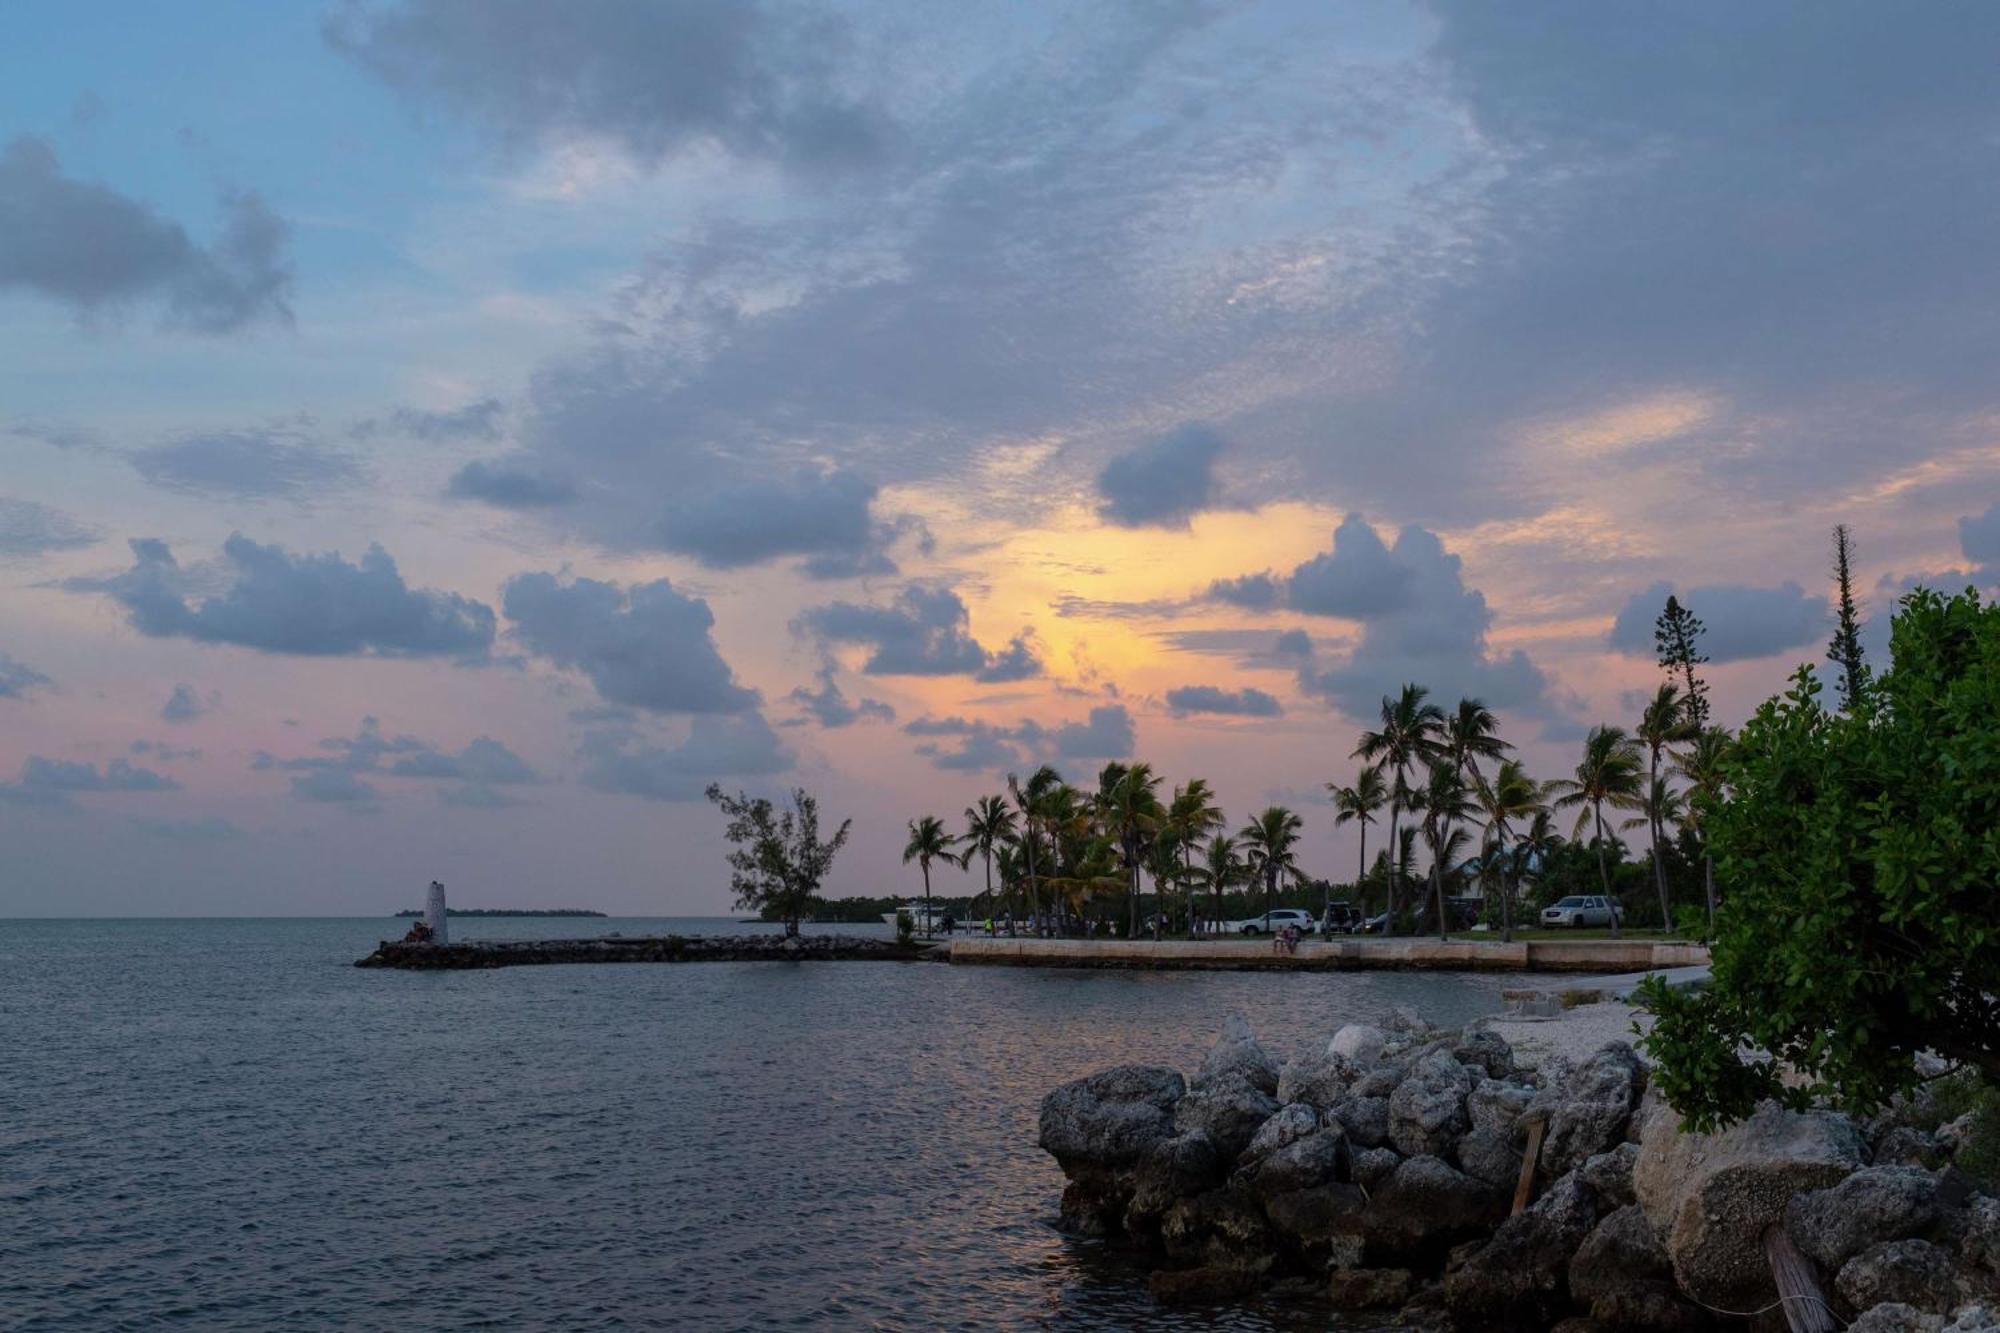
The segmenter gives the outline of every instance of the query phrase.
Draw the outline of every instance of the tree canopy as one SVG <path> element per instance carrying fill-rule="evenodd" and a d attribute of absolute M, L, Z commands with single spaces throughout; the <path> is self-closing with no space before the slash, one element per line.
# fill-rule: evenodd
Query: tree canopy
<path fill-rule="evenodd" d="M 799 925 L 818 900 L 819 890 L 834 858 L 847 841 L 852 821 L 843 821 L 830 839 L 820 840 L 817 800 L 802 788 L 791 791 L 791 810 L 779 810 L 769 798 L 729 793 L 712 783 L 704 793 L 730 820 L 724 833 L 734 847 L 727 859 L 737 906 L 785 921 L 788 934 L 797 934 Z"/>
<path fill-rule="evenodd" d="M 1717 914 L 1712 983 L 1702 991 L 1648 990 L 1658 1021 L 1648 1041 L 1666 1097 L 1691 1124 L 1703 1129 L 1745 1116 L 1767 1095 L 1797 1106 L 1820 1098 L 1863 1111 L 1918 1082 L 1917 1053 L 1932 1051 L 2000 1085 L 2000 681 L 2000 606 L 1982 606 L 1975 591 L 1949 598 L 1921 589 L 1906 596 L 1892 628 L 1891 663 L 1847 713 L 1823 707 L 1817 677 L 1802 667 L 1788 692 L 1762 706 L 1721 760 L 1718 791 L 1697 788 L 1695 798 L 1728 898 Z"/>

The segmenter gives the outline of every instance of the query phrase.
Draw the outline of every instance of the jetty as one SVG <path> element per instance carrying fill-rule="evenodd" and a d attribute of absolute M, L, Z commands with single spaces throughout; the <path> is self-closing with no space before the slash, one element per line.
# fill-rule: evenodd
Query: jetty
<path fill-rule="evenodd" d="M 958 937 L 949 942 L 951 963 L 1050 967 L 1215 970 L 1354 970 L 1369 969 L 1554 972 L 1628 974 L 1707 965 L 1709 950 L 1701 944 L 1645 939 L 1534 939 L 1514 941 L 1418 938 L 1348 938 L 1302 941 L 1289 951 L 1278 950 L 1270 939 L 1217 938 L 1173 941 L 1053 939 L 1026 937 Z"/>
<path fill-rule="evenodd" d="M 913 961 L 929 956 L 932 951 L 920 944 L 905 945 L 892 940 L 836 935 L 803 935 L 790 937 L 771 935 L 710 936 L 675 935 L 534 940 L 485 940 L 454 943 L 382 942 L 374 952 L 355 962 L 356 967 L 413 970 L 474 970 L 518 966 L 590 963 L 655 963 L 830 960 Z"/>

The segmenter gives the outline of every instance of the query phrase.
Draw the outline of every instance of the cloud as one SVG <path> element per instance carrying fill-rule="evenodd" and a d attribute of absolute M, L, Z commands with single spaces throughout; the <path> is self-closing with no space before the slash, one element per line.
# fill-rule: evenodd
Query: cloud
<path fill-rule="evenodd" d="M 369 438 L 385 432 L 395 432 L 426 443 L 446 443 L 464 440 L 494 440 L 500 438 L 506 407 L 499 399 L 490 397 L 452 409 L 432 410 L 398 406 L 383 419 L 368 418 L 355 423 L 351 432 L 358 437 Z"/>
<path fill-rule="evenodd" d="M 156 771 L 132 765 L 125 759 L 113 759 L 101 770 L 92 763 L 59 760 L 31 754 L 24 762 L 17 782 L 0 784 L 0 799 L 16 803 L 67 806 L 75 793 L 116 793 L 176 791 L 180 784 Z"/>
<path fill-rule="evenodd" d="M 915 752 L 930 759 L 934 767 L 948 771 L 1000 771 L 1067 759 L 1115 758 L 1131 754 L 1136 744 L 1135 727 L 1129 711 L 1121 704 L 1092 707 L 1085 721 L 1065 723 L 1051 729 L 1029 718 L 1011 727 L 954 716 L 917 718 L 904 726 L 903 733 L 926 740 Z M 943 746 L 933 738 L 953 738 L 955 747 Z"/>
<path fill-rule="evenodd" d="M 851 704 L 835 682 L 835 669 L 829 665 L 821 668 L 816 677 L 820 687 L 815 690 L 802 686 L 794 688 L 788 697 L 802 706 L 820 726 L 831 729 L 844 727 L 859 721 L 893 721 L 896 715 L 894 708 L 878 699 L 864 698 Z"/>
<path fill-rule="evenodd" d="M 692 556 L 712 568 L 735 568 L 787 555 L 808 555 L 827 562 L 818 567 L 836 578 L 858 573 L 893 573 L 895 568 L 882 549 L 893 536 L 876 527 L 869 510 L 878 490 L 874 483 L 851 470 L 800 469 L 787 477 L 744 479 L 672 502 L 658 521 L 657 543 L 661 548 Z"/>
<path fill-rule="evenodd" d="M 490 737 L 480 736 L 455 753 L 426 749 L 400 757 L 389 764 L 387 771 L 391 776 L 463 781 L 483 787 L 536 784 L 543 780 L 530 765 L 503 743 Z"/>
<path fill-rule="evenodd" d="M 1796 583 L 1787 582 L 1774 588 L 1720 583 L 1681 591 L 1679 600 L 1705 624 L 1699 647 L 1713 662 L 1723 663 L 1761 658 L 1824 641 L 1831 629 L 1829 604 L 1825 597 L 1806 594 Z M 1619 611 L 1607 639 L 1608 647 L 1627 655 L 1650 658 L 1656 654 L 1654 626 L 1668 596 L 1675 592 L 1673 584 L 1662 581 L 1632 595 Z"/>
<path fill-rule="evenodd" d="M 519 802 L 498 789 L 542 783 L 543 779 L 527 762 L 498 739 L 480 735 L 455 753 L 412 735 L 385 735 L 376 716 L 364 717 L 354 737 L 330 737 L 318 742 L 322 754 L 281 759 L 268 753 L 258 753 L 252 769 L 292 771 L 291 794 L 295 799 L 316 803 L 371 804 L 379 800 L 381 789 L 358 775 L 458 784 L 441 791 L 445 803 L 479 809 L 503 808 Z"/>
<path fill-rule="evenodd" d="M 309 434 L 289 427 L 256 431 L 231 431 L 191 435 L 132 454 L 132 465 L 147 482 L 165 489 L 202 497 L 241 499 L 277 498 L 302 499 L 359 481 L 363 471 L 350 455 L 324 446 Z"/>
<path fill-rule="evenodd" d="M 323 31 L 334 48 L 410 100 L 456 111 L 515 151 L 571 143 L 606 143 L 647 164 L 713 145 L 737 157 L 806 166 L 864 162 L 879 152 L 889 128 L 879 112 L 847 88 L 839 70 L 847 32 L 835 12 L 814 7 L 752 5 L 729 0 L 599 0 L 553 8 L 536 0 L 406 0 L 399 4 L 342 7 L 328 18 Z"/>
<path fill-rule="evenodd" d="M 660 801 L 688 801 L 700 799 L 708 783 L 722 779 L 773 774 L 792 767 L 792 757 L 760 714 L 752 712 L 739 717 L 693 717 L 686 739 L 673 746 L 660 746 L 632 729 L 597 731 L 586 736 L 580 751 L 585 763 L 580 780 L 591 790 L 637 796 Z"/>
<path fill-rule="evenodd" d="M 838 601 L 804 610 L 793 622 L 793 632 L 812 635 L 823 644 L 860 644 L 871 649 L 861 668 L 866 675 L 968 675 L 987 683 L 1019 680 L 1039 675 L 1043 668 L 1025 633 L 1012 639 L 1006 649 L 992 652 L 971 636 L 968 610 L 955 592 L 943 585 L 916 583 L 906 585 L 887 607 Z"/>
<path fill-rule="evenodd" d="M 380 793 L 374 786 L 351 773 L 340 769 L 320 769 L 294 776 L 290 782 L 290 791 L 293 798 L 304 802 L 333 804 L 356 808 L 365 806 L 372 807 L 379 801 Z"/>
<path fill-rule="evenodd" d="M 515 576 L 504 585 L 503 608 L 523 646 L 559 667 L 583 671 L 604 700 L 657 711 L 696 713 L 739 713 L 756 707 L 757 693 L 738 684 L 710 635 L 715 620 L 705 600 L 680 593 L 665 579 L 626 588 L 581 577 L 566 583 L 553 574 L 540 572 Z"/>
<path fill-rule="evenodd" d="M 336 553 L 292 556 L 276 545 L 265 546 L 236 533 L 224 543 L 226 590 L 191 605 L 186 588 L 190 582 L 164 541 L 154 538 L 132 539 L 134 567 L 119 576 L 65 580 L 67 590 L 107 594 L 127 609 L 129 623 L 143 635 L 239 645 L 270 653 L 319 656 L 452 657 L 477 661 L 488 656 L 496 627 L 491 608 L 458 594 L 408 587 L 387 551 L 372 545 L 357 564 L 349 564 Z"/>
<path fill-rule="evenodd" d="M 176 685 L 161 710 L 160 717 L 167 722 L 177 724 L 189 723 L 211 710 L 215 702 L 215 697 L 204 703 L 192 687 L 184 682 Z"/>
<path fill-rule="evenodd" d="M 130 743 L 127 747 L 131 754 L 149 756 L 163 762 L 201 759 L 203 752 L 199 747 L 179 747 L 166 742 L 158 742 L 140 738 Z"/>
<path fill-rule="evenodd" d="M 101 535 L 68 514 L 33 501 L 0 497 L 0 559 L 37 557 L 51 552 L 81 548 L 96 544 Z"/>
<path fill-rule="evenodd" d="M 288 324 L 291 272 L 284 254 L 290 227 L 251 192 L 224 195 L 222 230 L 211 247 L 196 246 L 182 228 L 114 189 L 65 177 L 53 148 L 41 139 L 20 136 L 0 150 L 0 290 L 24 290 L 67 306 L 88 320 L 141 301 L 160 301 L 168 325 L 208 334 L 229 333 L 265 318 Z"/>
<path fill-rule="evenodd" d="M 1123 526 L 1184 526 L 1195 513 L 1217 504 L 1220 488 L 1214 473 L 1215 464 L 1225 446 L 1221 437 L 1205 425 L 1187 424 L 1158 439 L 1136 447 L 1112 458 L 1098 474 L 1099 514 L 1108 521 Z"/>
<path fill-rule="evenodd" d="M 1165 697 L 1169 708 L 1177 715 L 1200 713 L 1241 716 L 1264 717 L 1280 716 L 1283 710 L 1278 700 L 1267 692 L 1251 687 L 1233 691 L 1210 685 L 1189 685 L 1168 690 Z"/>
<path fill-rule="evenodd" d="M 451 498 L 474 500 L 507 509 L 534 509 L 566 504 L 577 497 L 575 480 L 562 475 L 545 471 L 533 463 L 496 459 L 470 461 L 454 473 L 446 492 Z"/>
<path fill-rule="evenodd" d="M 1966 559 L 1981 568 L 1985 578 L 1990 580 L 2000 578 L 2000 503 L 1996 503 L 1981 514 L 1959 518 L 1958 526 L 1962 553 Z"/>
<path fill-rule="evenodd" d="M 0 700 L 25 698 L 30 693 L 38 689 L 49 687 L 52 683 L 48 677 L 5 653 L 0 651 Z"/>

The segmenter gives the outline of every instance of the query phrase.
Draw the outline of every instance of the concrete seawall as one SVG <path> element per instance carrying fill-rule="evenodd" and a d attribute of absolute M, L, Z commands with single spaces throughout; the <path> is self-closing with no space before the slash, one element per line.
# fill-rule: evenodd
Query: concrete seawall
<path fill-rule="evenodd" d="M 1345 939 L 1301 942 L 1294 954 L 1279 954 L 1268 939 L 1226 939 L 1165 942 L 1020 938 L 960 938 L 949 943 L 952 963 L 1054 967 L 1217 970 L 1339 970 L 1384 969 L 1478 970 L 1612 974 L 1707 964 L 1709 951 L 1702 945 L 1648 940 L 1537 940 L 1513 942 L 1421 939 Z"/>

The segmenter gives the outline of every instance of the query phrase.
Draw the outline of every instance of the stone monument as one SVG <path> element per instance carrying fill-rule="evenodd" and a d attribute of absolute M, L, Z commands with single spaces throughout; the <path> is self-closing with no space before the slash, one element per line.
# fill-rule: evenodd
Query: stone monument
<path fill-rule="evenodd" d="M 448 919 L 444 887 L 441 882 L 433 880 L 429 886 L 425 916 L 426 923 L 431 931 L 431 942 L 438 945 L 448 944 Z"/>

